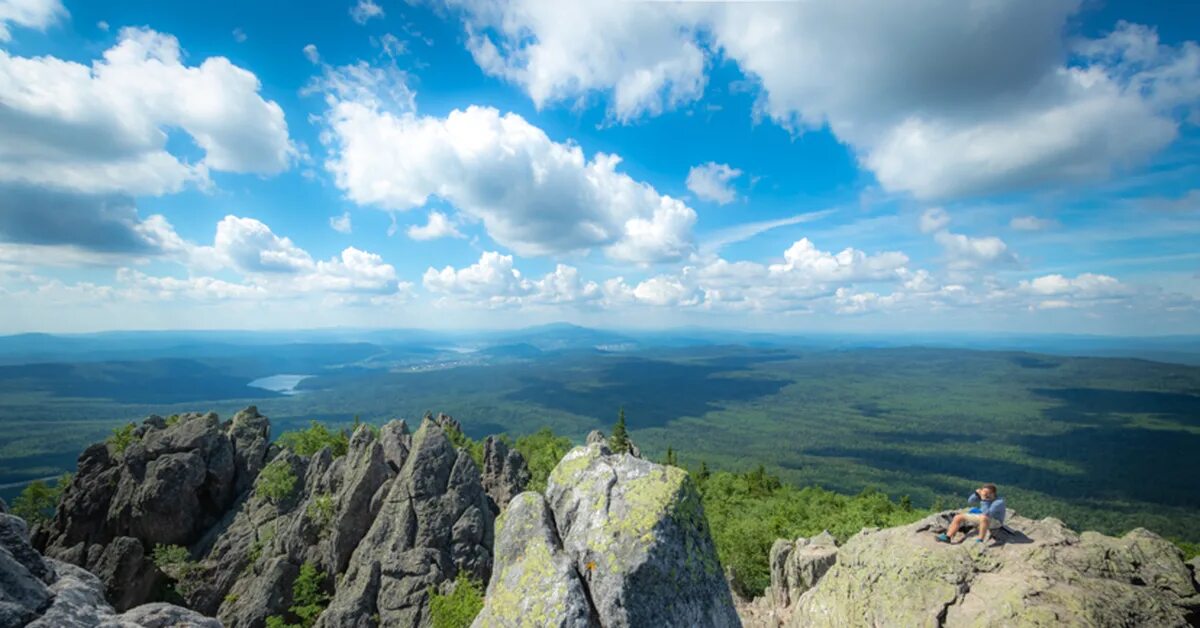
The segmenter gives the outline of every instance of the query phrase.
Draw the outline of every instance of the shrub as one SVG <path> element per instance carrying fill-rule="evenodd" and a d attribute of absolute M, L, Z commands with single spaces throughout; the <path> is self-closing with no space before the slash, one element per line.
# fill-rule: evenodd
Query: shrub
<path fill-rule="evenodd" d="M 446 435 L 454 447 L 458 448 L 465 449 L 474 461 L 479 469 L 483 469 L 483 444 L 474 440 L 469 437 L 458 427 L 452 424 L 443 428 Z"/>
<path fill-rule="evenodd" d="M 53 486 L 47 485 L 43 480 L 36 480 L 27 485 L 14 500 L 11 506 L 12 514 L 25 520 L 31 527 L 48 520 L 53 517 L 65 487 L 70 483 L 73 475 L 69 473 L 65 473 L 56 480 Z"/>
<path fill-rule="evenodd" d="M 315 454 L 325 447 L 329 446 L 334 457 L 344 456 L 348 452 L 349 436 L 345 431 L 331 431 L 325 425 L 315 421 L 310 421 L 310 428 L 286 432 L 279 437 L 278 444 L 288 448 L 299 455 L 310 456 Z"/>
<path fill-rule="evenodd" d="M 555 435 L 550 429 L 545 427 L 535 433 L 517 438 L 514 448 L 522 454 L 526 461 L 531 477 L 527 490 L 544 492 L 549 474 L 562 458 L 572 447 L 572 442 L 567 438 Z"/>
<path fill-rule="evenodd" d="M 335 513 L 334 503 L 331 495 L 327 493 L 323 493 L 316 496 L 308 505 L 306 509 L 306 513 L 309 519 L 316 523 L 323 532 L 331 524 Z"/>
<path fill-rule="evenodd" d="M 467 576 L 464 572 L 460 571 L 454 582 L 453 591 L 446 595 L 442 595 L 435 590 L 431 590 L 430 612 L 433 628 L 465 628 L 469 627 L 483 607 L 483 589 L 481 584 Z"/>
<path fill-rule="evenodd" d="M 264 468 L 257 479 L 255 490 L 257 495 L 278 503 L 290 495 L 297 481 L 297 478 L 287 460 L 275 460 Z"/>
<path fill-rule="evenodd" d="M 299 574 L 293 585 L 293 604 L 288 611 L 300 621 L 296 623 L 289 623 L 281 616 L 271 616 L 267 618 L 267 628 L 311 628 L 328 604 L 330 597 L 323 589 L 323 584 L 325 577 L 312 563 L 306 562 L 301 566 Z"/>
<path fill-rule="evenodd" d="M 171 581 L 175 591 L 186 598 L 194 591 L 198 584 L 197 574 L 199 566 L 191 557 L 187 549 L 178 545 L 164 545 L 160 544 L 155 546 L 152 555 L 153 562 Z"/>
<path fill-rule="evenodd" d="M 125 425 L 114 429 L 110 435 L 106 439 L 106 443 L 116 455 L 122 455 L 128 447 L 140 439 L 134 432 L 136 428 L 132 422 Z"/>

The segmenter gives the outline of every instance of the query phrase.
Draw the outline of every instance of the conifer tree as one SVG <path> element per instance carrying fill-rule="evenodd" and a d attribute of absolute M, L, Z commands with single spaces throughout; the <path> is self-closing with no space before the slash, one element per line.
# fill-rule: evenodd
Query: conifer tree
<path fill-rule="evenodd" d="M 627 453 L 630 449 L 624 410 L 622 406 L 619 411 L 618 419 L 611 436 L 609 440 L 609 448 L 615 453 Z"/>

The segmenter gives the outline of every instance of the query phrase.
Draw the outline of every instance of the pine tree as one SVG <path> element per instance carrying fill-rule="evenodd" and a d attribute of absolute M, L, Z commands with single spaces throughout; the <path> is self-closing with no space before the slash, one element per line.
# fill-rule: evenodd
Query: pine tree
<path fill-rule="evenodd" d="M 609 440 L 609 448 L 616 453 L 627 453 L 630 449 L 624 410 L 622 406 L 619 411 L 618 419 L 611 436 Z"/>
<path fill-rule="evenodd" d="M 702 461 L 701 464 L 700 469 L 697 475 L 697 479 L 701 485 L 709 478 L 711 474 L 709 470 L 705 461 Z"/>
<path fill-rule="evenodd" d="M 672 447 L 668 447 L 664 464 L 668 466 L 678 466 L 677 462 L 677 458 L 675 453 Z"/>

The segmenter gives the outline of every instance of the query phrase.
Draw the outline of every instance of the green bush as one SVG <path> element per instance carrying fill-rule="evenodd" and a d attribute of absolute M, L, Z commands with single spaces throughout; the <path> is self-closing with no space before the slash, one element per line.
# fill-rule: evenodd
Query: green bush
<path fill-rule="evenodd" d="M 289 449 L 301 456 L 310 456 L 315 454 L 325 447 L 330 447 L 332 453 L 335 458 L 345 455 L 348 451 L 349 441 L 349 435 L 344 431 L 331 431 L 325 425 L 315 421 L 310 421 L 310 428 L 286 432 L 279 437 L 278 444 Z"/>
<path fill-rule="evenodd" d="M 442 428 L 446 435 L 453 445 L 457 448 L 465 449 L 475 462 L 478 468 L 482 470 L 483 466 L 483 443 L 475 441 L 469 437 L 460 429 L 452 425 Z"/>
<path fill-rule="evenodd" d="M 11 504 L 11 513 L 25 520 L 31 527 L 48 520 L 53 517 L 65 487 L 71 482 L 73 475 L 69 473 L 65 473 L 56 480 L 53 486 L 47 484 L 41 480 L 36 480 L 27 485 Z"/>
<path fill-rule="evenodd" d="M 323 531 L 331 524 L 335 513 L 335 509 L 333 499 L 331 495 L 327 493 L 323 493 L 316 496 L 308 505 L 306 509 L 306 513 L 309 519 L 316 523 Z"/>
<path fill-rule="evenodd" d="M 255 489 L 257 495 L 278 503 L 290 495 L 297 482 L 297 478 L 287 460 L 275 460 L 264 468 L 257 479 Z"/>
<path fill-rule="evenodd" d="M 1195 557 L 1200 555 L 1200 543 L 1193 543 L 1187 542 L 1177 539 L 1173 541 L 1183 552 L 1185 561 L 1190 560 Z"/>
<path fill-rule="evenodd" d="M 323 587 L 325 576 L 312 563 L 306 562 L 301 566 L 299 574 L 293 585 L 293 604 L 288 611 L 299 620 L 295 623 L 288 623 L 283 616 L 269 616 L 266 622 L 267 628 L 311 628 L 318 618 L 328 605 L 330 597 Z"/>
<path fill-rule="evenodd" d="M 928 512 L 892 502 L 885 494 L 870 489 L 852 497 L 830 492 L 817 487 L 797 488 L 783 483 L 760 467 L 746 473 L 714 472 L 702 484 L 701 489 L 705 511 L 721 563 L 733 572 L 734 586 L 743 594 L 760 595 L 769 585 L 769 551 L 775 540 L 781 538 L 811 537 L 828 529 L 841 543 L 866 526 L 885 527 L 906 524 L 924 517 Z"/>
<path fill-rule="evenodd" d="M 111 447 L 114 454 L 118 455 L 122 455 L 128 447 L 140 439 L 133 431 L 137 428 L 132 422 L 125 425 L 114 429 L 110 435 L 106 439 L 106 444 Z"/>
<path fill-rule="evenodd" d="M 447 595 L 442 595 L 435 590 L 431 590 L 430 615 L 434 628 L 465 628 L 469 627 L 483 607 L 483 586 L 460 571 L 454 583 L 453 591 Z"/>
<path fill-rule="evenodd" d="M 177 545 L 164 545 L 160 544 L 155 546 L 151 556 L 156 567 L 166 575 L 172 582 L 172 586 L 176 592 L 186 598 L 193 592 L 199 583 L 197 578 L 199 566 L 196 562 L 192 560 L 189 551 L 184 547 Z"/>
<path fill-rule="evenodd" d="M 550 473 L 562 458 L 572 447 L 572 442 L 567 438 L 555 435 L 549 428 L 542 427 L 538 432 L 520 437 L 516 441 L 514 448 L 522 454 L 526 461 L 531 477 L 527 490 L 542 492 L 546 489 L 546 484 Z"/>

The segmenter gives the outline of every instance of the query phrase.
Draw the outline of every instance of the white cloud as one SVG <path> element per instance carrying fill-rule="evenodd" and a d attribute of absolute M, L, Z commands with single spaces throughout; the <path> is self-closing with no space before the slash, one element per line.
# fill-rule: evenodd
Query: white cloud
<path fill-rule="evenodd" d="M 360 24 L 365 24 L 370 20 L 374 18 L 381 18 L 385 16 L 384 9 L 372 0 L 357 0 L 356 4 L 350 9 L 350 14 L 353 20 Z"/>
<path fill-rule="evenodd" d="M 1025 216 L 1020 216 L 1012 218 L 1009 224 L 1012 229 L 1023 231 L 1039 231 L 1052 228 L 1058 224 L 1053 220 L 1040 218 L 1030 215 Z"/>
<path fill-rule="evenodd" d="M 703 295 L 694 287 L 685 285 L 680 279 L 666 276 L 656 276 L 639 283 L 633 290 L 632 294 L 639 302 L 658 307 L 696 305 Z"/>
<path fill-rule="evenodd" d="M 320 60 L 320 55 L 316 46 L 310 43 L 304 46 L 302 50 L 306 58 L 310 63 L 317 64 Z"/>
<path fill-rule="evenodd" d="M 236 43 L 244 43 L 248 38 L 244 30 L 240 26 L 232 31 L 232 36 Z"/>
<path fill-rule="evenodd" d="M 90 67 L 48 56 L 29 58 L 14 56 L 0 49 L 0 98 L 6 105 L 0 112 L 0 131 L 6 139 L 0 146 L 0 181 L 15 181 L 99 193 L 159 194 L 177 191 L 189 183 L 208 185 L 208 170 L 272 174 L 287 168 L 293 151 L 281 107 L 261 97 L 256 76 L 221 57 L 210 57 L 197 66 L 185 66 L 177 39 L 148 29 L 122 29 L 119 42 Z M 168 129 L 184 130 L 204 153 L 203 159 L 192 164 L 166 151 Z"/>
<path fill-rule="evenodd" d="M 102 31 L 107 32 L 110 30 L 110 26 L 107 21 L 101 20 L 96 23 L 97 28 Z"/>
<path fill-rule="evenodd" d="M 462 238 L 463 236 L 456 228 L 453 222 L 443 213 L 430 210 L 426 225 L 410 225 L 406 232 L 409 238 L 422 241 L 432 240 L 447 237 Z"/>
<path fill-rule="evenodd" d="M 694 39 L 693 26 L 679 14 L 687 6 L 647 2 L 550 2 L 543 0 L 456 0 L 450 4 L 463 8 L 464 24 L 468 34 L 468 46 L 478 65 L 487 73 L 504 78 L 523 87 L 539 108 L 554 102 L 572 102 L 592 92 L 611 92 L 610 117 L 625 122 L 644 114 L 655 114 L 701 97 L 705 84 L 705 53 Z"/>
<path fill-rule="evenodd" d="M 331 228 L 339 233 L 348 234 L 352 233 L 352 221 L 349 212 L 345 212 L 339 216 L 333 216 L 329 218 L 329 223 Z"/>
<path fill-rule="evenodd" d="M 468 217 L 480 220 L 493 240 L 523 255 L 544 255 L 602 247 L 613 259 L 645 263 L 680 259 L 693 249 L 691 229 L 697 216 L 690 207 L 617 170 L 620 157 L 599 153 L 589 160 L 576 144 L 556 142 L 519 115 L 473 106 L 441 118 L 382 110 L 377 104 L 384 100 L 370 94 L 345 89 L 328 93 L 331 107 L 328 118 L 332 156 L 326 165 L 338 185 L 354 202 L 387 210 L 405 210 L 422 207 L 432 195 L 447 200 Z"/>
<path fill-rule="evenodd" d="M 699 198 L 721 204 L 727 204 L 735 200 L 736 194 L 731 185 L 731 181 L 741 176 L 743 172 L 726 164 L 717 164 L 712 161 L 701 165 L 692 167 L 689 171 L 686 181 L 687 188 Z"/>
<path fill-rule="evenodd" d="M 955 269 L 968 269 L 1013 262 L 1015 259 L 1004 241 L 994 236 L 982 237 L 972 237 L 943 230 L 935 234 L 934 239 L 943 249 L 946 254 L 949 267 Z"/>
<path fill-rule="evenodd" d="M 1090 273 L 1082 273 L 1073 278 L 1067 277 L 1060 274 L 1051 274 L 1020 282 L 1016 291 L 1041 299 L 1035 306 L 1050 309 L 1085 306 L 1104 300 L 1124 297 L 1132 295 L 1131 289 L 1112 276 Z"/>
<path fill-rule="evenodd" d="M 513 257 L 495 252 L 483 252 L 478 262 L 460 269 L 449 266 L 440 269 L 428 268 L 423 277 L 423 286 L 431 293 L 440 294 L 459 302 L 480 304 L 491 307 L 566 305 L 583 305 L 603 299 L 603 289 L 596 282 L 583 280 L 577 268 L 558 263 L 555 270 L 536 280 L 530 280 L 514 267 Z"/>
<path fill-rule="evenodd" d="M 11 27 L 15 26 L 43 30 L 69 14 L 60 0 L 0 0 L 0 42 L 6 42 L 11 40 Z"/>
<path fill-rule="evenodd" d="M 761 88 L 758 112 L 793 130 L 828 127 L 889 190 L 909 192 L 921 199 L 951 198 L 1023 187 L 1094 180 L 1139 163 L 1175 140 L 1181 120 L 1200 121 L 1200 48 L 1193 41 L 1174 47 L 1161 45 L 1153 29 L 1119 22 L 1112 34 L 1096 40 L 1068 42 L 1068 20 L 1081 8 L 1080 0 L 1015 0 L 1007 3 L 930 0 L 879 5 L 865 2 L 659 3 L 459 0 L 471 52 L 482 69 L 520 84 L 539 107 L 551 102 L 577 103 L 592 94 L 608 94 L 612 116 L 620 122 L 655 114 L 700 98 L 707 65 L 730 59 Z"/>
<path fill-rule="evenodd" d="M 922 233 L 931 233 L 944 229 L 950 222 L 950 218 L 948 213 L 943 209 L 939 207 L 933 207 L 925 210 L 921 215 L 919 221 L 919 228 Z"/>

